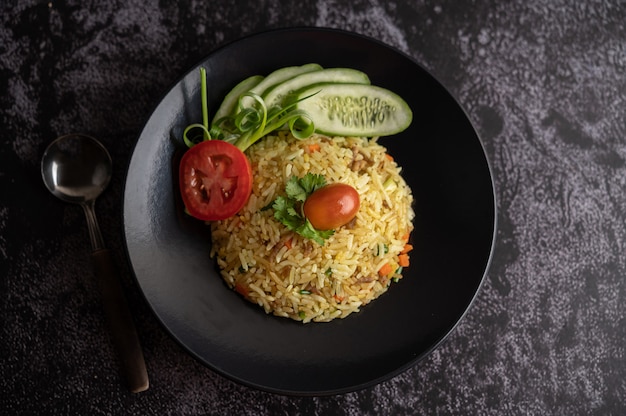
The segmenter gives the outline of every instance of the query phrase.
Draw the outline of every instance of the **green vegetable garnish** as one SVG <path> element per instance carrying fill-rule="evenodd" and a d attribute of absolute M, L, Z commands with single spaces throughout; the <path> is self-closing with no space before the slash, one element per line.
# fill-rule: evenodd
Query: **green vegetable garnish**
<path fill-rule="evenodd" d="M 215 139 L 223 140 L 233 144 L 243 152 L 250 146 L 266 135 L 284 126 L 288 127 L 294 137 L 301 139 L 309 137 L 314 133 L 315 129 L 313 122 L 306 112 L 295 108 L 298 102 L 309 98 L 312 94 L 284 107 L 277 105 L 268 108 L 263 99 L 257 94 L 250 91 L 240 96 L 238 102 L 236 114 L 222 117 L 209 126 L 207 97 L 206 72 L 205 68 L 200 68 L 201 84 L 202 116 L 202 123 L 195 123 L 188 126 L 183 132 L 183 140 L 187 146 L 191 147 L 199 141 Z M 190 132 L 197 129 L 201 131 L 201 136 L 189 137 Z M 253 99 L 253 103 L 249 106 L 245 100 L 246 97 Z"/>
<path fill-rule="evenodd" d="M 358 70 L 347 68 L 323 68 L 318 64 L 313 63 L 300 66 L 287 67 L 276 70 L 267 76 L 253 75 L 239 82 L 226 96 L 210 123 L 208 116 L 206 70 L 200 67 L 202 111 L 202 122 L 189 125 L 183 132 L 183 139 L 188 148 L 201 141 L 216 139 L 227 141 L 243 151 L 267 134 L 279 129 L 289 129 L 295 138 L 301 139 L 309 137 L 315 132 L 336 136 L 374 137 L 399 133 L 408 127 L 412 120 L 413 114 L 407 103 L 393 92 L 371 84 L 368 75 Z M 190 132 L 196 130 L 201 133 L 189 138 Z"/>
<path fill-rule="evenodd" d="M 289 229 L 304 237 L 315 241 L 322 246 L 325 240 L 334 234 L 334 230 L 316 230 L 302 212 L 302 204 L 310 194 L 326 185 L 325 176 L 308 173 L 302 178 L 292 176 L 287 182 L 285 188 L 286 195 L 277 197 L 272 205 L 274 212 L 274 217 Z"/>

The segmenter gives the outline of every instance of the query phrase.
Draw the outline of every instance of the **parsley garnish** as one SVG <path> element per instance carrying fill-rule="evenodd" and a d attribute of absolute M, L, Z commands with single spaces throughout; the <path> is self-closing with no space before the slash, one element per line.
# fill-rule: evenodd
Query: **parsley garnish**
<path fill-rule="evenodd" d="M 303 178 L 292 176 L 287 182 L 285 188 L 286 196 L 280 196 L 275 199 L 272 205 L 274 212 L 274 217 L 289 229 L 306 238 L 312 239 L 322 246 L 325 240 L 334 234 L 334 230 L 316 230 L 302 212 L 302 205 L 309 195 L 326 185 L 326 181 L 323 175 L 307 173 Z"/>

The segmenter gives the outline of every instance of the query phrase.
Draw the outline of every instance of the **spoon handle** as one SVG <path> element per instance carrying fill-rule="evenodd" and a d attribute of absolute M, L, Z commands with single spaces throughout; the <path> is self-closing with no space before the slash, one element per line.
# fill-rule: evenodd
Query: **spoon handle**
<path fill-rule="evenodd" d="M 91 255 L 94 271 L 100 287 L 104 311 L 109 323 L 112 339 L 122 365 L 122 373 L 129 388 L 134 394 L 148 389 L 149 383 L 144 357 L 135 326 L 127 303 L 124 295 L 120 280 L 113 263 L 111 254 L 108 249 L 96 249 Z"/>

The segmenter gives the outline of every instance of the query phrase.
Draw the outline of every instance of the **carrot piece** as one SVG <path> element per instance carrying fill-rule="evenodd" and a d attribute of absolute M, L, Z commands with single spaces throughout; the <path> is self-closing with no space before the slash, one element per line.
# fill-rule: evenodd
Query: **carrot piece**
<path fill-rule="evenodd" d="M 292 239 L 290 238 L 288 239 L 284 242 L 284 245 L 289 249 L 293 248 L 292 247 Z"/>
<path fill-rule="evenodd" d="M 404 253 L 399 255 L 399 265 L 402 267 L 408 267 L 409 265 L 409 258 L 408 254 Z"/>
<path fill-rule="evenodd" d="M 393 156 L 389 155 L 391 154 L 385 153 L 385 158 L 389 160 L 390 161 L 394 161 L 394 160 Z"/>
<path fill-rule="evenodd" d="M 307 146 L 307 153 L 313 153 L 320 150 L 320 144 L 318 143 L 312 143 Z"/>
<path fill-rule="evenodd" d="M 237 283 L 234 288 L 236 292 L 243 296 L 247 298 L 249 293 L 248 288 L 244 285 L 240 283 Z"/>
<path fill-rule="evenodd" d="M 409 232 L 405 233 L 402 237 L 402 241 L 408 242 L 410 235 L 410 233 Z"/>
<path fill-rule="evenodd" d="M 404 254 L 409 252 L 414 249 L 413 245 L 406 243 L 402 251 L 401 250 L 401 254 Z"/>
<path fill-rule="evenodd" d="M 390 274 L 393 270 L 392 271 L 392 266 L 390 263 L 386 263 L 379 269 L 378 274 L 381 276 L 386 276 Z"/>
<path fill-rule="evenodd" d="M 341 303 L 343 301 L 344 297 L 336 295 L 333 295 L 333 298 L 338 302 L 336 303 Z"/>

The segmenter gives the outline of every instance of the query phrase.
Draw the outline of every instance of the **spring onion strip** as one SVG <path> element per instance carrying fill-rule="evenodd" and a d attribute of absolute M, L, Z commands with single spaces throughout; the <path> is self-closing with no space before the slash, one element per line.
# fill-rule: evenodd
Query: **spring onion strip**
<path fill-rule="evenodd" d="M 200 69 L 201 81 L 201 92 L 202 114 L 203 123 L 205 134 L 205 140 L 210 140 L 209 128 L 208 109 L 207 91 L 206 78 L 206 72 L 205 68 L 201 67 Z"/>
<path fill-rule="evenodd" d="M 204 140 L 212 140 L 211 133 L 209 129 L 208 109 L 207 98 L 206 73 L 206 69 L 202 67 L 200 68 L 201 88 L 202 121 L 202 123 L 194 123 L 187 126 L 183 132 L 183 140 L 186 146 L 190 148 L 197 143 Z M 201 130 L 202 134 L 194 136 L 191 138 L 188 136 L 190 131 L 194 130 L 196 129 Z"/>
<path fill-rule="evenodd" d="M 210 133 L 203 124 L 197 123 L 188 125 L 183 132 L 183 140 L 186 145 L 190 148 L 195 144 L 201 141 L 206 140 L 210 140 Z M 189 132 L 195 129 L 200 129 L 204 134 L 194 136 L 191 138 L 188 137 Z"/>
<path fill-rule="evenodd" d="M 314 123 L 305 111 L 294 109 L 298 102 L 308 98 L 314 94 L 306 97 L 283 108 L 278 105 L 268 109 L 265 102 L 258 94 L 251 92 L 242 95 L 238 102 L 238 111 L 235 116 L 226 116 L 216 121 L 213 125 L 209 126 L 208 112 L 206 70 L 201 67 L 200 71 L 201 81 L 202 123 L 194 123 L 187 126 L 183 132 L 183 140 L 187 146 L 191 147 L 199 141 L 217 139 L 227 141 L 243 151 L 270 132 L 287 127 L 296 139 L 304 139 L 310 137 L 315 131 Z M 254 100 L 252 105 L 244 106 L 244 97 L 250 97 Z M 200 133 L 190 137 L 190 131 L 200 129 Z"/>
<path fill-rule="evenodd" d="M 243 133 L 234 144 L 243 151 L 253 144 L 258 140 L 266 135 L 287 125 L 292 134 L 299 139 L 303 139 L 311 136 L 314 131 L 314 125 L 308 114 L 302 110 L 296 110 L 292 109 L 297 103 L 297 101 L 284 108 L 277 106 L 272 107 L 269 111 L 262 98 L 254 93 L 247 93 L 242 96 L 239 101 L 239 107 L 240 111 L 235 119 L 235 126 Z M 244 108 L 242 103 L 244 97 L 250 97 L 254 99 L 258 105 Z M 295 127 L 298 122 L 304 127 L 299 128 Z M 311 96 L 308 96 L 301 99 L 306 99 Z"/>

